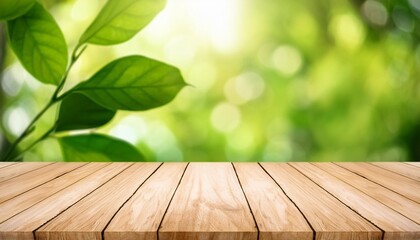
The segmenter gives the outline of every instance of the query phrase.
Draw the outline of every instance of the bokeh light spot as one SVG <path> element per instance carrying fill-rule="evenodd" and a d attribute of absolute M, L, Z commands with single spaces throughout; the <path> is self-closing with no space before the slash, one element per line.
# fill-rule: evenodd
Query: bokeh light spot
<path fill-rule="evenodd" d="M 420 1 L 418 0 L 408 0 L 409 3 L 411 7 L 418 11 L 420 11 Z"/>
<path fill-rule="evenodd" d="M 362 6 L 362 9 L 363 13 L 368 20 L 373 24 L 381 26 L 385 26 L 387 22 L 388 18 L 388 14 L 386 9 L 383 4 L 377 1 L 373 0 L 369 0 L 365 2 L 364 2 Z"/>
<path fill-rule="evenodd" d="M 287 76 L 291 76 L 295 74 L 301 69 L 302 65 L 302 57 L 300 53 L 297 49 L 292 46 L 288 45 L 281 45 L 276 48 L 272 55 L 272 63 L 275 68 L 276 69 L 282 74 Z"/>
<path fill-rule="evenodd" d="M 224 89 L 225 95 L 230 102 L 236 104 L 243 104 L 255 99 L 259 98 L 264 92 L 265 88 L 265 82 L 260 75 L 254 72 L 245 72 L 227 82 Z"/>
<path fill-rule="evenodd" d="M 20 107 L 10 107 L 5 112 L 3 120 L 4 124 L 9 131 L 11 133 L 15 136 L 17 136 L 22 133 L 26 126 L 29 124 L 30 120 L 28 115 L 24 108 Z"/>
<path fill-rule="evenodd" d="M 239 109 L 235 106 L 231 104 L 227 103 L 220 103 L 220 104 L 216 106 L 213 110 L 211 114 L 211 123 L 212 125 L 217 131 L 225 133 L 233 131 L 234 129 L 238 127 L 241 121 L 241 113 Z"/>
<path fill-rule="evenodd" d="M 6 69 L 5 70 L 2 77 L 1 86 L 3 91 L 9 96 L 13 97 L 18 95 L 22 88 L 24 82 L 23 82 L 22 78 L 16 78 L 14 77 L 15 73 L 13 72 L 17 71 L 12 68 L 14 67 L 10 67 Z"/>
<path fill-rule="evenodd" d="M 365 30 L 362 24 L 358 18 L 352 14 L 341 14 L 343 15 L 338 15 L 333 18 L 330 24 L 330 32 L 334 38 L 337 44 L 342 47 L 350 50 L 354 50 L 360 47 L 364 41 L 365 37 Z"/>
<path fill-rule="evenodd" d="M 398 7 L 395 7 L 392 13 L 392 17 L 396 26 L 401 30 L 407 32 L 411 32 L 414 30 L 415 24 L 415 23 L 408 10 L 404 8 L 400 7 L 396 6 Z"/>

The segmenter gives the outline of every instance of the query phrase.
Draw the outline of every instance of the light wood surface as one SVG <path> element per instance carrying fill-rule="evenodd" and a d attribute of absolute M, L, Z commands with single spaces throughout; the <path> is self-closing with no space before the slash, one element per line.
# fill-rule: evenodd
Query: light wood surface
<path fill-rule="evenodd" d="M 70 186 L 49 197 L 0 224 L 0 239 L 8 239 L 29 240 L 34 239 L 33 231 L 34 231 L 63 212 L 68 208 L 88 195 L 131 165 L 132 164 L 118 163 L 112 163 Z"/>
<path fill-rule="evenodd" d="M 393 191 L 399 193 L 408 198 L 420 204 L 420 186 L 419 182 L 409 178 L 401 175 L 381 168 L 373 165 L 369 163 L 337 163 L 338 165 L 358 174 L 364 177 Z"/>
<path fill-rule="evenodd" d="M 91 174 L 95 171 L 105 166 L 109 163 L 103 164 L 87 164 L 67 174 L 62 175 L 53 181 L 48 182 L 35 188 L 31 190 L 6 201 L 0 204 L 0 223 L 6 220 L 16 214 L 43 200 L 57 192 L 69 186 L 83 178 Z"/>
<path fill-rule="evenodd" d="M 162 219 L 176 188 L 179 183 L 187 165 L 186 163 L 166 163 L 157 170 L 132 197 L 119 211 L 114 217 L 108 226 L 105 230 L 104 237 L 107 240 L 124 240 L 128 239 L 147 240 L 157 239 L 157 232 Z"/>
<path fill-rule="evenodd" d="M 410 164 L 408 165 L 420 167 L 420 162 L 405 162 L 405 164 Z"/>
<path fill-rule="evenodd" d="M 234 163 L 235 169 L 242 187 L 247 198 L 256 221 L 260 233 L 259 240 L 277 239 L 302 240 L 313 240 L 313 232 L 303 216 L 292 202 L 288 198 L 273 180 L 266 173 L 260 166 L 254 163 Z"/>
<path fill-rule="evenodd" d="M 336 165 L 332 163 L 314 163 L 312 164 L 323 170 L 343 181 L 351 185 L 366 194 L 379 201 L 417 223 L 420 224 L 420 204 L 417 203 L 399 194 L 384 187 L 373 182 L 354 173 Z"/>
<path fill-rule="evenodd" d="M 15 162 L 0 162 L 0 168 L 1 168 L 15 164 L 17 163 Z"/>
<path fill-rule="evenodd" d="M 147 164 L 139 163 L 131 166 L 88 196 L 77 203 L 60 215 L 39 229 L 36 234 L 37 238 L 42 239 L 102 239 L 102 231 L 118 210 L 135 192 L 141 185 L 160 165 L 160 163 L 151 163 Z"/>
<path fill-rule="evenodd" d="M 408 165 L 409 164 L 400 164 L 393 162 L 382 162 L 378 163 L 370 163 L 374 165 L 398 174 L 405 176 L 414 180 L 420 181 L 420 169 L 414 168 L 413 167 Z"/>
<path fill-rule="evenodd" d="M 163 220 L 159 234 L 159 240 L 198 239 L 206 240 L 209 239 L 242 239 L 246 240 L 251 239 L 257 239 L 257 229 L 251 213 L 231 163 L 190 163 L 171 204 Z"/>
<path fill-rule="evenodd" d="M 371 197 L 365 194 L 348 184 L 338 179 L 321 169 L 309 163 L 291 163 L 292 166 L 302 173 L 328 192 L 333 195 L 339 200 L 365 218 L 370 220 L 376 226 L 385 231 L 384 240 L 413 240 L 420 239 L 420 225 L 414 222 L 397 212 Z"/>
<path fill-rule="evenodd" d="M 86 164 L 87 163 L 55 163 L 26 173 L 13 178 L 7 180 L 0 183 L 0 203 L 4 202 L 12 198 L 29 190 L 47 182 L 53 179 L 69 172 Z M 17 181 L 20 184 L 16 184 Z"/>
<path fill-rule="evenodd" d="M 32 171 L 45 166 L 53 164 L 54 163 L 42 162 L 31 162 L 27 163 L 22 163 L 10 164 L 10 163 L 6 165 L 2 168 L 0 168 L 0 183 L 8 179 L 21 175 L 30 171 Z"/>
<path fill-rule="evenodd" d="M 377 239 L 381 239 L 382 235 L 381 231 L 339 201 L 334 197 L 324 190 L 320 188 L 313 182 L 288 164 L 270 163 L 261 163 L 262 167 L 272 176 L 289 197 L 290 197 L 305 216 L 313 228 L 316 232 L 316 239 Z"/>
<path fill-rule="evenodd" d="M 17 163 L 0 168 L 0 172 L 17 164 L 28 171 L 14 176 L 0 183 L 0 240 L 134 240 L 143 239 L 166 240 L 171 239 L 201 240 L 214 239 L 253 240 L 302 239 L 333 240 L 420 239 L 420 204 L 415 201 L 420 187 L 420 181 L 413 179 L 420 167 L 407 163 L 392 163 L 388 168 L 376 163 L 232 163 L 55 163 L 32 169 L 23 163 Z"/>

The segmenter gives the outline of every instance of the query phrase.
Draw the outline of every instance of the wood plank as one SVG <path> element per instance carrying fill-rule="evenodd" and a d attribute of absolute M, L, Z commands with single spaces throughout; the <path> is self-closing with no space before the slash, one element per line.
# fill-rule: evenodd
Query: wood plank
<path fill-rule="evenodd" d="M 372 164 L 376 166 L 387 170 L 404 176 L 410 178 L 414 180 L 420 181 L 420 169 L 417 167 L 406 164 L 394 162 L 373 162 L 369 164 Z"/>
<path fill-rule="evenodd" d="M 398 193 L 420 204 L 420 183 L 414 180 L 400 175 L 383 169 L 373 165 L 366 163 L 336 163 L 339 165 L 366 178 Z"/>
<path fill-rule="evenodd" d="M 197 239 L 206 240 L 239 239 L 244 240 L 253 239 L 257 239 L 257 229 L 251 213 L 244 196 L 233 168 L 230 163 L 190 163 L 163 220 L 159 233 L 159 240 Z"/>
<path fill-rule="evenodd" d="M 188 163 L 164 163 L 140 188 L 126 204 L 119 211 L 112 220 L 104 232 L 104 240 L 124 240 L 128 239 L 145 240 L 157 240 L 157 232 L 162 219 L 176 188 L 180 181 L 186 167 Z"/>
<path fill-rule="evenodd" d="M 332 163 L 312 163 L 316 166 L 326 171 L 332 175 L 349 184 L 366 194 L 381 202 L 391 208 L 399 212 L 408 218 L 414 221 L 418 224 L 420 224 L 420 204 L 413 201 L 384 187 L 362 177 L 348 170 L 336 165 Z"/>
<path fill-rule="evenodd" d="M 104 167 L 110 163 L 90 163 L 61 176 L 51 181 L 37 187 L 0 204 L 0 223 L 6 220 L 14 215 L 45 199 L 57 192 L 78 181 L 83 178 Z"/>
<path fill-rule="evenodd" d="M 313 232 L 303 216 L 292 202 L 288 198 L 270 176 L 256 163 L 234 163 L 235 170 L 238 176 L 241 185 L 247 198 L 256 221 L 260 232 L 259 237 L 260 240 L 282 239 L 296 240 L 313 239 Z"/>
<path fill-rule="evenodd" d="M 1 168 L 12 165 L 18 163 L 16 162 L 0 162 L 0 168 Z"/>
<path fill-rule="evenodd" d="M 412 165 L 413 166 L 420 167 L 420 162 L 403 162 L 406 164 Z"/>
<path fill-rule="evenodd" d="M 86 164 L 87 163 L 54 163 L 38 169 L 26 173 L 0 183 L 0 203 L 4 202 L 14 197 L 49 181 L 64 174 L 69 172 Z"/>
<path fill-rule="evenodd" d="M 102 239 L 102 232 L 110 221 L 120 208 L 135 192 L 141 185 L 162 163 L 136 163 L 125 170 L 114 178 L 80 201 L 36 231 L 36 238 L 42 240 L 75 239 L 73 240 L 84 239 Z"/>
<path fill-rule="evenodd" d="M 133 164 L 126 163 L 112 163 L 81 180 L 49 197 L 0 224 L 0 239 L 29 240 L 33 240 L 34 236 L 33 231 L 34 231 L 58 215 L 96 189 L 113 178 L 127 168 Z"/>
<path fill-rule="evenodd" d="M 309 163 L 289 163 L 295 168 L 349 207 L 384 231 L 384 240 L 413 240 L 420 239 L 420 226 L 416 223 L 371 197 L 363 193 L 357 189 L 331 175 L 325 171 Z"/>
<path fill-rule="evenodd" d="M 26 163 L 19 163 L 7 166 L 0 169 L 0 182 L 1 182 L 23 174 L 52 164 L 54 164 L 50 162 L 30 162 Z"/>
<path fill-rule="evenodd" d="M 274 163 L 261 163 L 262 166 L 274 179 L 297 206 L 304 215 L 316 232 L 316 239 L 350 239 L 381 239 L 382 235 L 381 231 L 364 219 L 350 209 L 324 190 L 320 188 L 314 183 L 291 166 L 286 164 Z"/>

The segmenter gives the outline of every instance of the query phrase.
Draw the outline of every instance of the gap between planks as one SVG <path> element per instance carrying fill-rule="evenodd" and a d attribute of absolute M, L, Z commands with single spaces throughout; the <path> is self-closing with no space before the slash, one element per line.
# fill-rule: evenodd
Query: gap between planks
<path fill-rule="evenodd" d="M 259 165 L 256 163 L 231 163 L 227 164 L 207 163 L 194 163 L 188 166 L 186 163 L 173 172 L 170 163 L 165 163 L 154 168 L 147 168 L 147 176 L 135 177 L 136 180 L 131 189 L 130 194 L 126 194 L 124 200 L 117 204 L 113 201 L 107 201 L 119 206 L 111 206 L 115 209 L 105 219 L 96 230 L 92 231 L 84 229 L 81 234 L 75 234 L 68 226 L 68 221 L 78 217 L 75 210 L 75 206 L 80 207 L 85 210 L 82 215 L 89 211 L 88 205 L 104 201 L 92 196 L 98 191 L 107 192 L 102 190 L 103 186 L 110 182 L 115 182 L 115 178 L 119 178 L 121 183 L 133 177 L 126 176 L 122 176 L 126 170 L 130 168 L 132 173 L 144 173 L 140 166 L 136 169 L 130 165 L 114 175 L 100 185 L 81 195 L 78 199 L 74 198 L 73 202 L 67 203 L 67 207 L 58 211 L 47 220 L 37 220 L 42 222 L 42 224 L 30 231 L 30 238 L 26 235 L 29 239 L 33 239 L 34 235 L 39 239 L 83 239 L 87 236 L 94 237 L 91 239 L 104 239 L 108 240 L 117 239 L 127 239 L 134 236 L 138 239 L 157 239 L 161 240 L 170 239 L 182 239 L 185 237 L 199 237 L 205 239 L 223 239 L 228 236 L 244 239 L 275 239 L 286 232 L 278 229 L 284 226 L 290 227 L 291 222 L 281 222 L 281 219 L 276 221 L 277 224 L 272 225 L 264 220 L 261 216 L 269 214 L 274 218 L 283 209 L 293 212 L 292 216 L 299 216 L 301 222 L 295 225 L 299 225 L 302 229 L 296 232 L 302 235 L 294 235 L 289 230 L 287 239 L 321 239 L 325 238 L 340 239 L 344 239 L 349 236 L 356 236 L 355 233 L 334 234 L 327 229 L 323 229 L 316 220 L 307 217 L 308 211 L 301 207 L 309 202 L 300 199 L 296 199 L 296 192 L 288 186 L 283 190 L 284 182 L 280 181 L 276 173 L 281 169 L 274 170 L 266 164 Z M 188 179 L 195 179 L 200 179 L 202 186 L 209 188 L 216 186 L 215 193 L 231 197 L 230 194 L 236 196 L 234 201 L 228 202 L 229 211 L 237 211 L 245 213 L 249 212 L 249 217 L 246 229 L 243 233 L 220 231 L 219 233 L 213 232 L 208 232 L 205 234 L 198 229 L 192 228 L 182 234 L 177 231 L 177 227 L 185 227 L 184 225 L 170 225 L 174 223 L 173 218 L 187 225 L 189 220 L 182 217 L 178 218 L 179 211 L 173 207 L 182 197 L 182 191 L 195 186 L 189 183 Z M 317 186 L 316 192 L 324 197 L 331 196 L 338 200 L 342 205 L 357 215 L 362 219 L 374 219 L 368 216 L 365 218 L 360 210 L 353 208 L 341 200 L 337 193 L 331 193 L 326 187 L 328 183 L 324 178 L 320 178 L 315 175 L 309 177 L 306 171 L 297 171 L 296 166 L 292 164 L 275 164 L 282 167 L 290 170 L 289 166 L 297 172 L 288 176 L 302 178 L 299 173 Z M 33 206 L 14 216 L 6 221 L 4 222 L 9 224 L 0 224 L 0 239 L 7 239 L 2 234 L 8 227 L 21 223 L 25 225 L 25 218 L 21 216 L 27 217 L 34 213 L 42 214 L 41 207 L 47 207 L 53 200 L 47 201 L 44 199 L 37 203 Z M 139 225 L 131 223 L 131 229 L 121 229 L 121 226 L 125 228 L 130 227 L 130 219 L 125 216 L 132 214 L 133 219 L 137 221 L 141 220 L 143 215 L 148 209 L 157 214 L 145 215 L 143 219 L 149 219 L 154 217 L 155 221 L 150 221 L 150 231 L 144 231 L 144 229 L 139 229 Z M 63 174 L 56 178 L 49 180 L 24 192 L 23 196 L 34 194 L 40 189 L 47 189 L 56 181 L 75 171 L 80 171 L 84 167 L 80 167 Z M 54 199 L 63 201 L 60 197 L 59 192 L 65 192 L 68 197 L 71 191 L 65 189 L 75 189 L 77 185 L 80 181 L 86 183 L 85 179 L 95 178 L 92 174 L 53 194 L 46 199 Z M 383 235 L 375 233 L 373 224 L 373 228 L 367 226 L 366 230 L 372 233 L 364 232 L 358 237 L 371 237 L 371 239 L 381 239 L 376 237 Z M 387 211 L 396 211 L 405 215 L 409 215 L 400 208 L 387 199 L 383 204 L 393 210 L 384 210 Z M 217 204 L 213 206 L 218 200 L 212 203 L 211 201 L 205 204 L 191 209 L 199 212 L 203 210 L 199 208 L 212 206 L 217 208 L 207 213 L 211 214 L 218 211 Z M 224 189 L 224 186 L 233 187 L 231 186 L 241 187 L 232 193 L 219 193 L 219 191 Z M 360 185 L 357 186 L 349 185 L 351 192 L 361 191 L 362 193 L 366 190 Z M 165 196 L 163 200 L 156 205 L 151 200 L 163 195 Z M 356 177 L 360 180 L 372 182 L 372 184 L 377 184 L 359 175 L 351 175 L 352 178 Z M 192 198 L 189 202 L 198 204 L 208 198 L 198 199 Z M 338 174 L 328 178 L 331 179 L 336 179 L 342 183 L 339 184 L 347 184 L 343 179 L 339 180 Z M 198 169 L 201 174 L 195 175 L 188 170 L 192 168 Z M 144 204 L 143 209 L 138 209 L 140 203 L 146 202 L 149 196 L 149 205 Z M 418 220 L 417 215 L 413 214 L 409 216 L 412 221 Z M 220 171 L 218 168 L 222 168 L 215 179 L 211 177 L 212 173 Z M 173 181 L 164 182 L 172 172 Z M 5 201 L 7 202 L 14 199 L 23 198 L 21 194 Z M 233 220 L 237 218 L 233 215 L 226 218 L 226 220 Z M 64 233 L 57 233 L 60 229 L 63 224 Z M 371 166 L 377 168 L 383 171 L 389 171 L 373 165 Z M 417 227 L 410 232 L 420 232 Z M 269 201 L 283 204 L 268 204 Z M 402 177 L 400 172 L 396 172 L 397 176 Z M 82 222 L 84 218 L 79 217 L 78 221 Z M 223 230 L 224 226 L 222 223 L 219 230 Z M 400 238 L 403 239 L 419 239 L 417 238 Z M 181 163 L 173 163 L 173 167 Z M 187 204 L 186 210 L 191 210 Z M 390 191 L 385 187 L 383 191 Z M 255 231 L 251 228 L 255 224 Z M 210 185 L 205 182 L 210 180 Z M 198 167 L 204 164 L 204 168 Z M 254 177 L 246 177 L 251 174 Z M 300 181 L 307 182 L 307 180 L 297 180 Z M 419 235 L 411 235 L 416 237 L 420 237 Z M 229 175 L 227 179 L 224 174 Z M 239 200 L 240 204 L 234 202 Z M 416 202 L 412 204 L 418 206 Z M 280 206 L 280 210 L 275 208 Z M 137 209 L 137 214 L 133 211 Z M 59 228 L 54 230 L 54 226 Z M 385 237 L 387 232 L 393 231 L 385 231 Z M 267 170 L 271 171 L 272 176 Z M 167 186 L 171 185 L 166 188 L 161 186 Z M 262 202 L 265 204 L 257 205 Z M 213 197 L 209 194 L 207 197 Z M 407 222 L 411 220 L 403 220 Z M 395 236 L 398 237 L 397 232 Z M 363 197 L 369 199 L 369 197 Z"/>

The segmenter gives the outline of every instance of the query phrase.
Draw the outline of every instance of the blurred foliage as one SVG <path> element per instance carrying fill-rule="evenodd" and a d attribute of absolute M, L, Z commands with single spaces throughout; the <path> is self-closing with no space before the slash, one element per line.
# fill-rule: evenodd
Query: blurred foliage
<path fill-rule="evenodd" d="M 173 102 L 163 108 L 139 113 L 119 112 L 111 123 L 99 129 L 98 133 L 107 133 L 135 144 L 152 161 L 420 161 L 420 0 L 354 1 L 321 0 L 317 1 L 303 0 L 169 0 L 166 9 L 141 33 L 127 43 L 113 47 L 90 46 L 69 75 L 73 85 L 88 78 L 101 67 L 115 57 L 140 54 L 170 63 L 181 68 L 185 78 L 192 86 L 184 89 Z M 48 100 L 54 88 L 39 84 L 22 69 L 10 49 L 6 53 L 6 60 L 1 82 L 2 132 L 9 140 L 14 139 Z M 41 0 L 49 8 L 63 30 L 68 44 L 74 47 L 84 28 L 96 15 L 105 0 L 69 0 L 65 1 Z M 57 141 L 51 138 L 23 157 L 25 161 L 57 161 L 62 159 Z M 42 121 L 39 128 L 48 127 L 55 112 L 51 112 Z"/>

